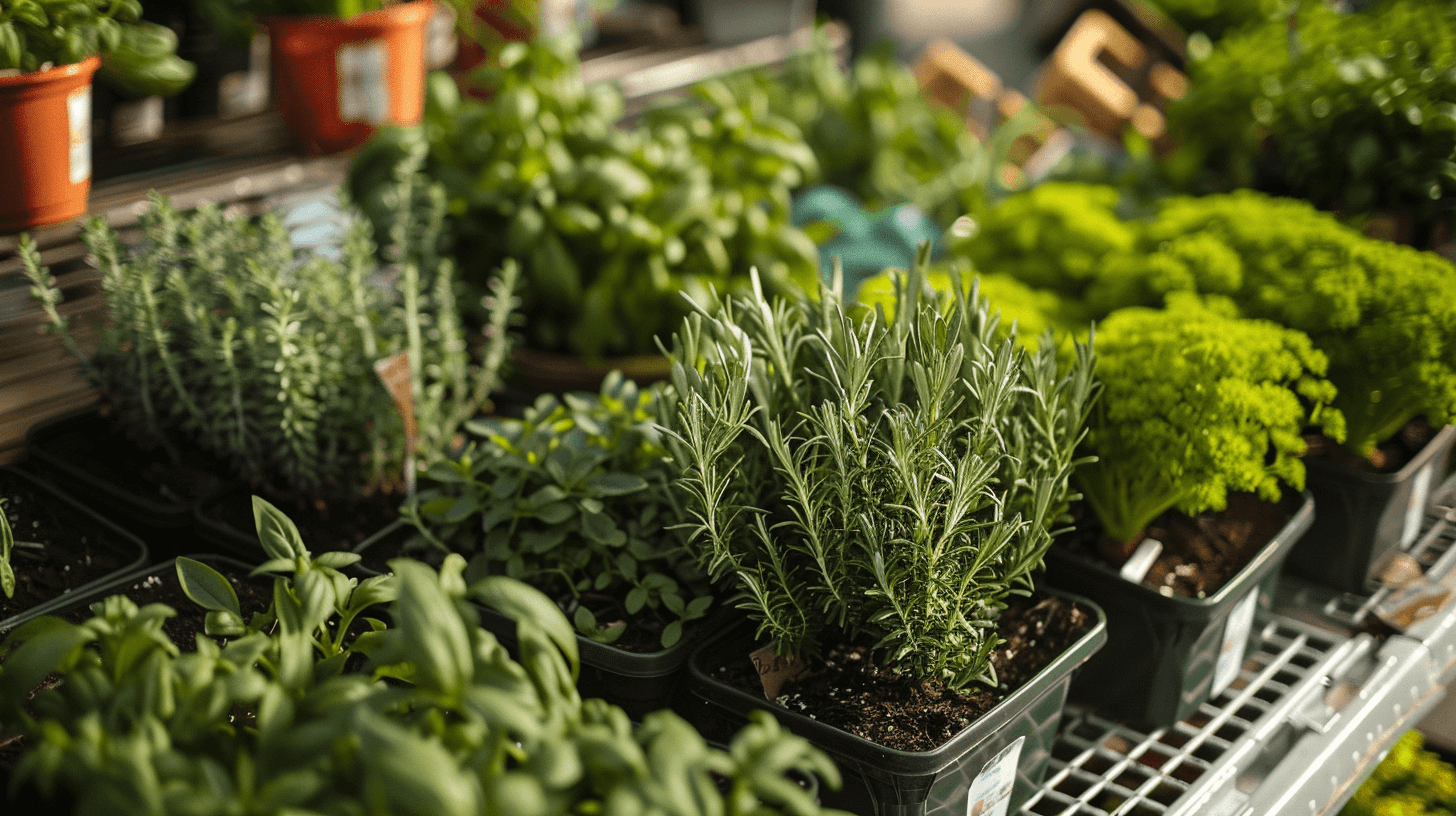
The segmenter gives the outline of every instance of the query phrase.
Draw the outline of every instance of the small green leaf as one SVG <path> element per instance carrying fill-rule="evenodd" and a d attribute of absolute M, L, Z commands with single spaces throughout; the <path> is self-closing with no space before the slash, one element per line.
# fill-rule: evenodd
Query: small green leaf
<path fill-rule="evenodd" d="M 589 637 L 595 636 L 597 629 L 597 622 L 594 614 L 584 606 L 578 606 L 573 613 L 573 619 L 577 629 L 581 633 Z"/>
<path fill-rule="evenodd" d="M 240 625 L 242 618 L 242 614 L 236 593 L 229 581 L 214 569 L 198 561 L 184 557 L 177 557 L 175 565 L 176 573 L 183 592 L 194 602 L 208 610 L 229 612 Z"/>
<path fill-rule="evenodd" d="M 648 599 L 648 590 L 640 586 L 636 586 L 628 594 L 624 602 L 624 608 L 628 614 L 636 614 L 643 608 Z"/>
<path fill-rule="evenodd" d="M 238 637 L 245 633 L 246 629 L 241 618 L 230 611 L 214 609 L 207 613 L 204 624 L 204 630 L 207 635 L 215 637 Z"/>
<path fill-rule="evenodd" d="M 256 529 L 260 542 L 270 559 L 306 559 L 309 554 L 302 541 L 298 529 L 287 515 L 259 496 L 253 496 L 252 500 Z"/>
<path fill-rule="evenodd" d="M 676 620 L 671 622 L 664 627 L 661 639 L 661 643 L 664 648 L 670 648 L 677 644 L 681 638 L 683 629 L 682 621 Z"/>
<path fill-rule="evenodd" d="M 661 596 L 662 603 L 675 615 L 681 617 L 685 609 L 685 604 L 680 595 L 674 592 L 664 592 Z"/>
<path fill-rule="evenodd" d="M 577 677 L 579 659 L 574 630 L 561 611 L 545 594 L 523 583 L 501 576 L 490 576 L 472 585 L 469 590 L 470 597 L 518 621 L 523 619 L 534 622 L 566 656 L 571 666 L 573 679 Z"/>
<path fill-rule="evenodd" d="M 570 503 L 562 501 L 539 507 L 534 513 L 537 518 L 546 523 L 554 525 L 563 523 L 577 512 Z"/>
<path fill-rule="evenodd" d="M 630 494 L 647 488 L 647 482 L 639 476 L 619 473 L 612 473 L 599 475 L 587 481 L 585 487 L 598 496 L 617 496 Z"/>
<path fill-rule="evenodd" d="M 350 552 L 336 552 L 325 552 L 313 559 L 313 565 L 335 569 L 341 569 L 359 562 L 362 558 L 361 554 Z"/>
<path fill-rule="evenodd" d="M 254 568 L 250 573 L 250 578 L 263 574 L 279 573 L 290 574 L 294 572 L 297 565 L 293 559 L 289 558 L 274 558 L 266 561 Z"/>
<path fill-rule="evenodd" d="M 681 617 L 689 620 L 699 618 L 703 616 L 714 600 L 711 596 L 704 595 L 694 598 L 687 606 Z"/>

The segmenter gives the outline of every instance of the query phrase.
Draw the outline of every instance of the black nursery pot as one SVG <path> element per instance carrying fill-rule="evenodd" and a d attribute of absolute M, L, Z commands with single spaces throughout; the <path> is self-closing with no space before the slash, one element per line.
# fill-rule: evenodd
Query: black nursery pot
<path fill-rule="evenodd" d="M 73 540 L 94 551 L 107 553 L 118 566 L 68 590 L 58 589 L 54 596 L 29 608 L 0 619 L 0 632 L 7 631 L 31 619 L 47 614 L 75 598 L 109 582 L 146 564 L 149 557 L 147 546 L 139 539 L 93 511 L 87 506 L 56 488 L 26 473 L 7 467 L 0 467 L 0 495 L 5 495 L 4 486 L 14 484 L 42 502 L 42 511 Z M 28 567 L 21 555 L 12 554 L 11 562 L 18 576 Z M 28 530 L 15 529 L 14 536 L 18 543 L 27 539 Z"/>
<path fill-rule="evenodd" d="M 1280 568 L 1296 542 L 1314 520 L 1316 503 L 1307 490 L 1302 503 L 1287 523 L 1258 554 L 1215 593 L 1203 599 L 1161 594 L 1142 584 L 1125 580 L 1116 570 L 1098 561 L 1053 545 L 1046 555 L 1046 583 L 1083 592 L 1107 611 L 1108 645 L 1082 669 L 1072 686 L 1072 698 L 1120 721 L 1158 728 L 1186 718 L 1236 679 L 1257 608 L 1269 609 Z"/>
<path fill-rule="evenodd" d="M 702 638 L 728 625 L 735 616 L 731 609 L 719 608 L 704 618 L 687 625 L 682 638 L 672 648 L 645 653 L 627 651 L 577 635 L 580 670 L 578 689 L 584 698 L 600 698 L 625 710 L 634 721 L 640 721 L 647 713 L 671 707 L 680 687 L 689 657 Z M 513 655 L 517 653 L 516 625 L 514 620 L 486 607 L 478 605 L 481 626 L 491 632 Z M 362 543 L 354 551 L 362 554 L 373 548 L 397 547 L 404 542 L 402 532 L 408 527 L 401 522 L 400 527 Z M 362 574 L 377 575 L 378 571 L 361 563 L 352 568 Z"/>
<path fill-rule="evenodd" d="M 110 514 L 148 529 L 168 531 L 186 528 L 191 522 L 191 504 L 195 499 L 217 486 L 217 479 L 211 475 L 193 474 L 202 478 L 180 477 L 177 482 L 189 486 L 189 493 L 168 498 L 158 492 L 137 487 L 138 483 L 146 484 L 146 476 L 136 470 L 172 469 L 159 455 L 145 453 L 101 415 L 95 405 L 49 418 L 33 426 L 27 434 L 25 444 L 30 461 L 48 476 L 69 489 L 80 498 Z M 116 463 L 117 467 L 132 469 L 124 473 L 97 469 L 97 462 Z"/>
<path fill-rule="evenodd" d="M 725 654 L 745 656 L 754 648 L 753 628 L 746 621 L 712 636 L 694 651 L 688 667 L 686 717 L 713 738 L 732 733 L 747 722 L 748 713 L 757 709 L 769 710 L 783 725 L 827 753 L 837 764 L 845 786 L 838 792 L 821 791 L 824 804 L 868 816 L 961 816 L 977 812 L 970 795 L 1010 788 L 1009 812 L 1014 813 L 1043 783 L 1073 672 L 1102 646 L 1107 637 L 1105 616 L 1093 601 L 1056 590 L 1045 591 L 1095 613 L 1095 622 L 1071 647 L 979 719 L 937 749 L 919 752 L 884 747 L 725 683 L 710 675 L 710 666 Z"/>
<path fill-rule="evenodd" d="M 1343 591 L 1366 594 L 1392 554 L 1416 540 L 1424 515 L 1446 474 L 1456 436 L 1456 426 L 1446 426 L 1408 463 L 1394 474 L 1365 473 L 1323 457 L 1306 458 L 1307 485 L 1319 508 L 1318 517 L 1307 533 L 1299 540 L 1289 558 L 1289 572 Z"/>

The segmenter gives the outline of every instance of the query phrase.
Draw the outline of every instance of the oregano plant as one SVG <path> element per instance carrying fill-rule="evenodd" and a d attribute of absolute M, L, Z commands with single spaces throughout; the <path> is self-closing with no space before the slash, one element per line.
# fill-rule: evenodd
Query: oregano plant
<path fill-rule="evenodd" d="M 767 300 L 761 290 L 696 311 L 672 338 L 672 390 L 661 412 L 672 455 L 685 471 L 676 489 L 691 548 L 711 575 L 736 582 L 739 603 L 781 654 L 803 654 L 855 636 L 867 636 L 891 665 L 958 688 L 974 681 L 995 684 L 990 655 L 999 643 L 994 624 L 1010 593 L 1027 593 L 1053 535 L 1051 527 L 1074 496 L 1068 482 L 1094 392 L 1092 347 L 1076 344 L 1072 359 L 1062 366 L 1050 337 L 1031 350 L 997 334 L 997 317 L 977 293 L 955 281 L 950 295 L 938 298 L 925 291 L 926 246 L 913 268 L 899 275 L 893 314 L 846 309 L 839 286 L 821 288 L 817 300 Z"/>

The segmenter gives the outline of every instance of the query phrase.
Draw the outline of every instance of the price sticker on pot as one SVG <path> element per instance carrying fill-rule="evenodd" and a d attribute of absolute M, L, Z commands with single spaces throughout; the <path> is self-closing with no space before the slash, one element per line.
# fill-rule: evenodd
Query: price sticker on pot
<path fill-rule="evenodd" d="M 390 103 L 388 85 L 388 61 L 385 43 L 376 40 L 345 44 L 336 51 L 336 64 L 338 83 L 338 108 L 340 120 L 344 122 L 363 122 L 379 126 L 388 122 Z"/>
<path fill-rule="evenodd" d="M 969 789 L 966 816 L 1006 816 L 1016 780 L 1019 757 L 1025 738 L 1019 737 L 989 761 L 975 778 Z"/>
<path fill-rule="evenodd" d="M 69 183 L 80 184 L 88 180 L 91 174 L 91 88 L 88 86 L 71 92 L 66 99 L 68 122 L 68 145 Z"/>
<path fill-rule="evenodd" d="M 1400 542 L 1400 548 L 1407 548 L 1415 541 L 1420 531 L 1421 521 L 1428 503 L 1434 463 L 1427 463 L 1412 480 L 1412 489 L 1406 511 Z"/>
<path fill-rule="evenodd" d="M 1226 625 L 1224 636 L 1216 662 L 1211 695 L 1217 696 L 1227 689 L 1237 676 L 1244 659 L 1246 645 L 1249 638 L 1260 592 L 1256 589 L 1239 602 L 1231 614 Z"/>

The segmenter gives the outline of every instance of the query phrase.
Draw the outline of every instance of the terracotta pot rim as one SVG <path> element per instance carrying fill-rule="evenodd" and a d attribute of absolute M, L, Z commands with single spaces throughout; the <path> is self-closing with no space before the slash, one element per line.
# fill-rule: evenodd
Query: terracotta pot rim
<path fill-rule="evenodd" d="M 9 76 L 0 77 L 0 88 L 20 86 L 45 83 L 71 77 L 84 73 L 88 74 L 93 73 L 99 68 L 101 61 L 99 56 L 94 55 L 79 62 L 58 66 L 42 71 L 38 71 Z"/>

